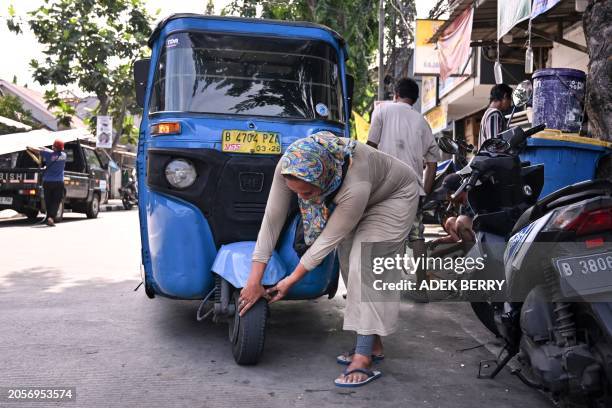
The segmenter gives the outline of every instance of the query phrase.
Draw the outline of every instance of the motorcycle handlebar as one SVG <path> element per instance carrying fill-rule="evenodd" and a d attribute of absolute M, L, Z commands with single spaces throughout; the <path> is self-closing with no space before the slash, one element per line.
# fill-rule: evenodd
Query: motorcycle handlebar
<path fill-rule="evenodd" d="M 457 198 L 464 190 L 469 192 L 474 185 L 478 178 L 479 173 L 477 171 L 473 171 L 469 178 L 465 179 L 461 186 L 451 195 L 451 199 L 453 200 Z"/>
<path fill-rule="evenodd" d="M 525 137 L 529 137 L 545 129 L 546 128 L 546 124 L 544 123 L 527 130 L 527 131 L 524 132 L 525 136 Z"/>
<path fill-rule="evenodd" d="M 546 124 L 544 123 L 524 131 L 519 130 L 519 132 L 513 132 L 508 140 L 509 147 L 514 148 L 521 145 L 524 142 L 531 136 L 545 129 Z"/>

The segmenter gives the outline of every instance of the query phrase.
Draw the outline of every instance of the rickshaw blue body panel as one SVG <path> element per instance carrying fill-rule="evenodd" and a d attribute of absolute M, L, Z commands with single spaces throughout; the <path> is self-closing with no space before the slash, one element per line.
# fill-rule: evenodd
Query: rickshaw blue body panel
<path fill-rule="evenodd" d="M 146 216 L 148 228 L 151 233 L 148 240 L 151 263 L 150 274 L 153 287 L 156 292 L 170 297 L 186 299 L 197 299 L 212 288 L 214 280 L 211 274 L 202 271 L 209 271 L 217 254 L 208 223 L 199 210 L 189 203 L 184 202 L 153 192 L 149 192 L 147 201 Z"/>
<path fill-rule="evenodd" d="M 186 31 L 200 31 L 220 33 L 239 33 L 248 35 L 284 38 L 313 39 L 326 42 L 338 52 L 339 75 L 345 79 L 346 48 L 331 31 L 311 26 L 287 25 L 261 20 L 204 19 L 184 17 L 171 20 L 164 24 L 151 45 L 152 53 L 138 147 L 139 210 L 145 285 L 148 294 L 180 299 L 201 299 L 214 288 L 214 272 L 224 278 L 237 288 L 242 287 L 250 271 L 254 241 L 239 242 L 216 245 L 212 226 L 198 206 L 174 196 L 157 191 L 147 184 L 151 153 L 156 150 L 180 150 L 186 153 L 207 150 L 221 151 L 221 134 L 224 129 L 257 130 L 280 133 L 282 153 L 295 140 L 322 130 L 329 130 L 339 135 L 349 137 L 349 125 L 322 120 L 295 120 L 272 117 L 248 116 L 183 112 L 161 112 L 148 114 L 156 68 L 165 39 L 169 34 Z M 318 297 L 334 290 L 338 277 L 338 261 L 334 250 L 321 265 L 307 274 L 305 278 L 293 287 L 287 299 L 305 299 Z M 300 218 L 296 217 L 284 231 L 265 272 L 264 284 L 271 285 L 291 273 L 300 260 L 293 248 L 293 238 Z M 170 121 L 181 123 L 181 134 L 152 136 L 150 130 L 153 124 Z M 344 117 L 348 118 L 350 113 L 346 99 L 346 81 L 342 80 L 344 96 Z M 225 154 L 238 158 L 246 156 Z"/>
<path fill-rule="evenodd" d="M 256 242 L 248 241 L 234 243 L 222 246 L 212 267 L 212 271 L 220 275 L 235 287 L 242 287 L 247 280 L 250 272 L 252 255 Z M 334 253 L 327 257 L 323 263 L 309 273 L 291 289 L 286 299 L 306 299 L 318 297 L 326 293 L 326 289 L 338 279 L 338 267 Z M 280 239 L 280 247 L 273 254 L 266 267 L 262 281 L 262 285 L 267 286 L 273 285 L 292 272 L 298 263 L 299 259 L 291 244 L 297 225 L 302 219 L 296 216 L 290 227 Z"/>

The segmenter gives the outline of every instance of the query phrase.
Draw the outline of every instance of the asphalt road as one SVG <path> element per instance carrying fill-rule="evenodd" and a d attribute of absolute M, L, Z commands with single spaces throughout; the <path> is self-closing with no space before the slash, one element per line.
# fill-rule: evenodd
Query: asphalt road
<path fill-rule="evenodd" d="M 0 401 L 0 406 L 123 407 L 342 407 L 552 407 L 545 397 L 524 385 L 506 369 L 494 380 L 476 379 L 478 361 L 494 358 L 489 350 L 495 347 L 495 339 L 480 326 L 465 303 L 402 304 L 400 331 L 385 341 L 387 360 L 378 366 L 385 376 L 360 390 L 335 388 L 332 381 L 341 372 L 334 357 L 352 345 L 352 335 L 341 330 L 343 301 L 340 295 L 333 299 L 281 303 L 273 306 L 263 361 L 255 367 L 241 367 L 234 364 L 227 338 L 227 326 L 196 322 L 197 302 L 147 298 L 143 290 L 133 292 L 139 281 L 139 234 L 137 215 L 135 211 L 103 213 L 97 220 L 89 220 L 80 215 L 67 214 L 64 222 L 53 228 L 32 226 L 24 219 L 0 220 L 0 387 L 76 387 L 76 401 L 61 403 Z"/>

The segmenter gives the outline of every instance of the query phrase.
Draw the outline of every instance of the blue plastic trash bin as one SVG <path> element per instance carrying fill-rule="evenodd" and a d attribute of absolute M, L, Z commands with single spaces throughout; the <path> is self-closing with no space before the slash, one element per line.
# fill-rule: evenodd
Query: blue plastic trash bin
<path fill-rule="evenodd" d="M 544 164 L 544 186 L 540 198 L 561 188 L 581 181 L 590 180 L 594 178 L 599 160 L 604 156 L 612 152 L 608 144 L 597 140 L 576 136 L 560 136 L 556 137 L 546 136 L 539 137 L 535 136 L 527 140 L 527 147 L 520 156 L 522 161 L 528 161 L 532 164 Z"/>

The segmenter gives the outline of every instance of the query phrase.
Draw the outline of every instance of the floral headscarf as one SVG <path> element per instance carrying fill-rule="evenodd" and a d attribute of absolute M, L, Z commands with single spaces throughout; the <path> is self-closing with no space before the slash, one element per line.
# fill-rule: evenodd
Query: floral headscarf
<path fill-rule="evenodd" d="M 310 246 L 320 234 L 333 210 L 333 205 L 326 205 L 325 198 L 339 188 L 342 181 L 342 167 L 346 159 L 352 155 L 356 142 L 350 139 L 337 137 L 330 132 L 322 131 L 292 143 L 281 158 L 281 174 L 293 176 L 320 188 L 323 192 L 320 196 L 307 200 L 298 199 L 303 221 L 305 243 Z"/>

